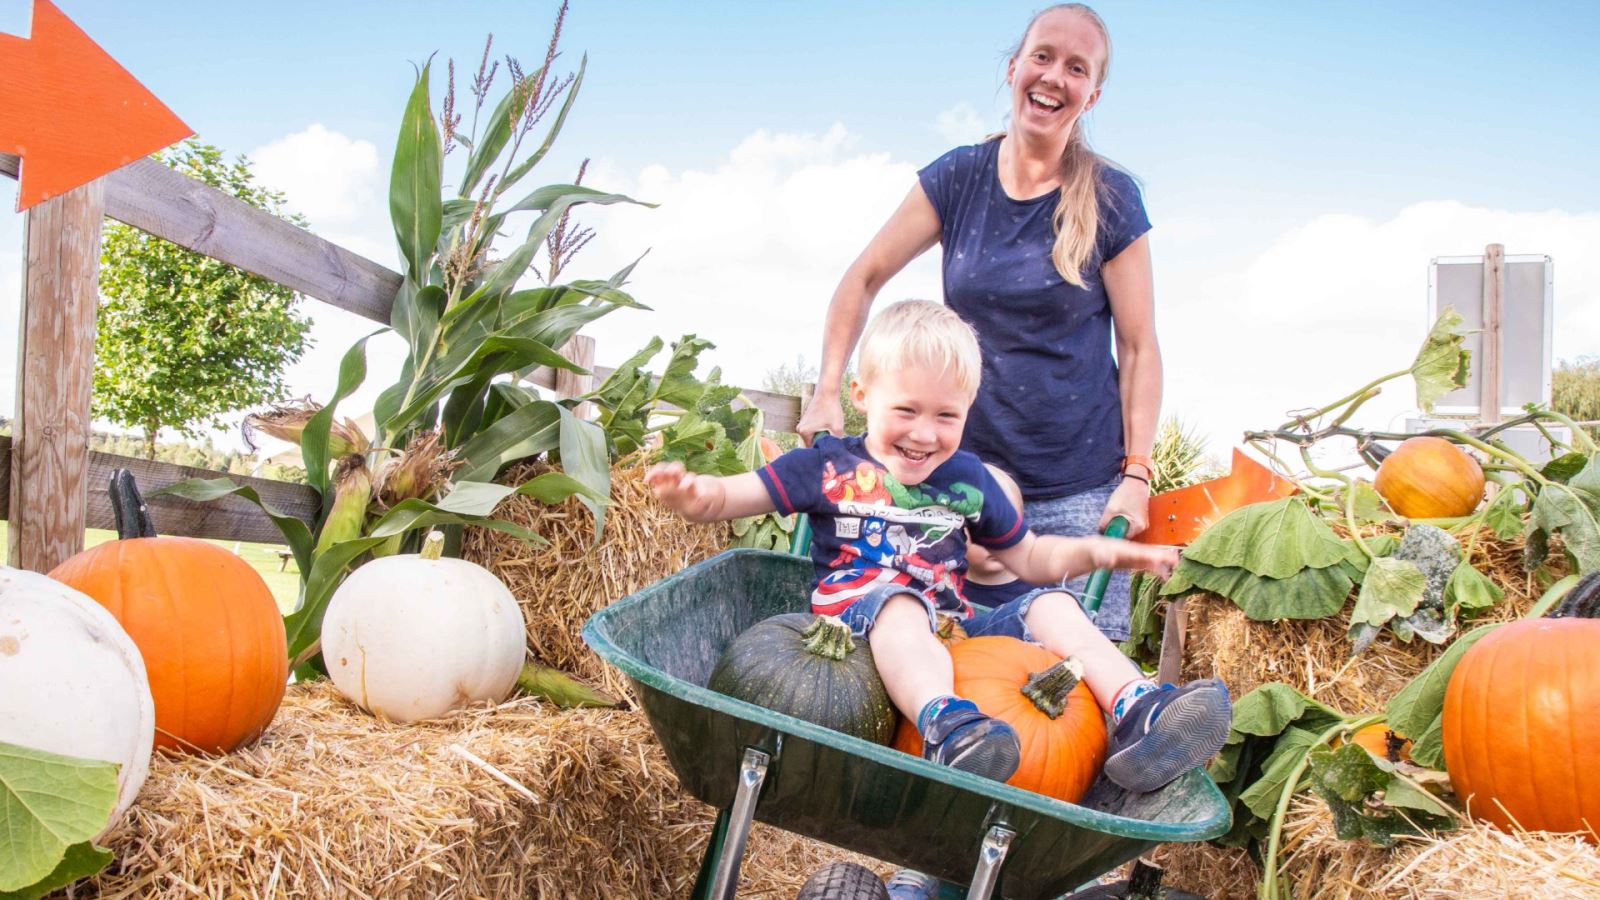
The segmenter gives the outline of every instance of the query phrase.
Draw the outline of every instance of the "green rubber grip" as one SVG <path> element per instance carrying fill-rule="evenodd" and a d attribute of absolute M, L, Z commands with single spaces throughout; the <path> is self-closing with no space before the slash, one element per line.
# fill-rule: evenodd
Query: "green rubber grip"
<path fill-rule="evenodd" d="M 1089 577 L 1081 602 L 1081 606 L 1092 622 L 1103 600 L 1105 591 L 1108 585 L 1111 573 L 1110 569 L 1097 569 Z M 1125 516 L 1114 516 L 1102 533 L 1111 538 L 1121 538 L 1126 535 L 1129 523 Z"/>

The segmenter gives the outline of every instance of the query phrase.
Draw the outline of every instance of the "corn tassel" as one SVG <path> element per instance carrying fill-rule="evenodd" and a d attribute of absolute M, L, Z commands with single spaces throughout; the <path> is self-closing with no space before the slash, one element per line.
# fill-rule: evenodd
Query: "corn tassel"
<path fill-rule="evenodd" d="M 378 466 L 374 479 L 374 493 L 379 509 L 387 509 L 408 499 L 430 500 L 448 480 L 450 473 L 462 464 L 454 459 L 452 452 L 441 447 L 439 431 L 431 430 L 415 436 L 399 456 L 387 459 Z"/>
<path fill-rule="evenodd" d="M 314 552 L 320 554 L 337 543 L 357 539 L 363 535 L 368 505 L 371 495 L 371 476 L 362 455 L 353 454 L 341 458 L 333 478 L 334 500 L 330 511 L 324 523 Z"/>

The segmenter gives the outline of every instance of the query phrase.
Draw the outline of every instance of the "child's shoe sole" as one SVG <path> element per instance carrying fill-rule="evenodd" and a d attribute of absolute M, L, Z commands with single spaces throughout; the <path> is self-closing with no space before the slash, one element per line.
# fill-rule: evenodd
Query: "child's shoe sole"
<path fill-rule="evenodd" d="M 1105 776 L 1119 786 L 1136 793 L 1153 792 L 1207 761 L 1219 751 L 1226 741 L 1231 721 L 1231 707 L 1227 692 L 1219 686 L 1218 690 L 1191 691 L 1174 698 L 1161 709 L 1156 726 L 1141 739 L 1109 757 L 1104 767 Z"/>

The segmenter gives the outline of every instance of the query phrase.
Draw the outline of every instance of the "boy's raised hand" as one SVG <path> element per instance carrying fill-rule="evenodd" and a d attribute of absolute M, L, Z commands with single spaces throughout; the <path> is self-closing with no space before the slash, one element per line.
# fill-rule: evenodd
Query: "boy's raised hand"
<path fill-rule="evenodd" d="M 656 498 L 666 506 L 691 521 L 709 521 L 719 518 L 725 495 L 720 478 L 688 472 L 679 461 L 653 465 L 647 472 L 645 478 Z"/>
<path fill-rule="evenodd" d="M 1141 544 L 1126 540 L 1099 536 L 1091 536 L 1080 539 L 1088 543 L 1089 556 L 1092 567 L 1096 569 L 1121 569 L 1150 571 L 1164 579 L 1171 576 L 1179 559 L 1179 551 L 1176 547 Z"/>

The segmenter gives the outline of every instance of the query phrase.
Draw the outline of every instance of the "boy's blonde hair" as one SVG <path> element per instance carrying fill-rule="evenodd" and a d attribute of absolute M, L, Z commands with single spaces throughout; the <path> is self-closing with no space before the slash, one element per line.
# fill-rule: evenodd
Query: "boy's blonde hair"
<path fill-rule="evenodd" d="M 858 380 L 869 385 L 881 373 L 912 367 L 919 367 L 950 374 L 965 392 L 969 403 L 976 397 L 981 375 L 981 355 L 976 335 L 972 328 L 947 306 L 925 300 L 908 300 L 895 303 L 884 309 L 869 322 L 861 338 L 858 355 Z"/>

